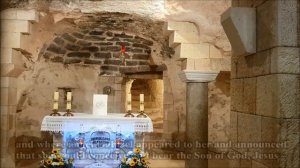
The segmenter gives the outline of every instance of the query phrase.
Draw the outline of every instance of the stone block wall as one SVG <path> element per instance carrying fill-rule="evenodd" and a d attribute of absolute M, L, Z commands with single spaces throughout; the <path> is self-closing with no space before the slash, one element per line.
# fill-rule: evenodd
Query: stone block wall
<path fill-rule="evenodd" d="M 299 102 L 300 96 L 299 90 L 300 60 L 299 31 L 300 20 L 299 13 L 300 9 L 299 6 L 300 2 L 296 0 L 282 1 L 265 0 L 251 1 L 232 1 L 233 7 L 252 7 L 256 8 L 256 20 L 257 26 L 256 30 L 257 48 L 256 53 L 246 56 L 238 56 L 233 55 L 232 59 L 231 84 L 231 126 L 230 136 L 232 142 L 243 143 L 268 143 L 285 144 L 279 147 L 233 148 L 231 150 L 248 157 L 245 159 L 238 159 L 238 167 L 261 167 L 265 168 L 286 167 L 299 167 L 300 163 L 299 161 L 300 151 L 299 145 L 300 129 L 300 106 Z"/>

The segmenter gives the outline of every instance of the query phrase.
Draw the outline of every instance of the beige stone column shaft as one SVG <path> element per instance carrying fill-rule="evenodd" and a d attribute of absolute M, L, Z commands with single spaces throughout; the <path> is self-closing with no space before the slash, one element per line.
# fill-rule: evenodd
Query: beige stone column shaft
<path fill-rule="evenodd" d="M 186 98 L 187 102 L 186 110 L 187 114 L 186 123 L 186 142 L 185 146 L 186 150 L 186 155 L 189 157 L 186 161 L 186 168 L 208 168 L 208 161 L 207 157 L 208 151 L 207 145 L 208 141 L 208 82 L 215 80 L 218 72 L 189 71 L 185 70 L 179 74 L 181 79 L 187 83 L 187 87 Z"/>

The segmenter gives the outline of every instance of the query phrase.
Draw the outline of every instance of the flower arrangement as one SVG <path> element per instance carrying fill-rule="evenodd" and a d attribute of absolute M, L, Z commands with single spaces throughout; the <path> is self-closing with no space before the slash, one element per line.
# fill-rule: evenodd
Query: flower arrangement
<path fill-rule="evenodd" d="M 43 158 L 44 158 L 41 162 L 40 168 L 73 168 L 73 164 L 74 160 L 73 158 L 69 158 L 67 161 L 59 152 L 59 149 L 53 148 L 55 149 L 52 149 L 51 155 L 47 157 L 44 152 L 43 154 Z"/>
<path fill-rule="evenodd" d="M 140 147 L 138 147 L 133 150 L 133 151 L 128 152 L 126 156 L 123 158 L 119 167 L 120 168 L 149 168 L 148 164 L 149 164 L 148 160 L 148 156 L 143 151 L 142 152 Z"/>

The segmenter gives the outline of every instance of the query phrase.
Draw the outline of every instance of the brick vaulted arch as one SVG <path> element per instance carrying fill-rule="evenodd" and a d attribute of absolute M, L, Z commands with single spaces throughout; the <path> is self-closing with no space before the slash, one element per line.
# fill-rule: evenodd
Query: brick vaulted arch
<path fill-rule="evenodd" d="M 55 37 L 51 43 L 47 47 L 43 54 L 43 56 L 47 61 L 58 62 L 65 64 L 83 64 L 87 65 L 92 64 L 96 64 L 101 65 L 102 74 L 111 75 L 128 71 L 138 71 L 144 69 L 149 69 L 151 53 L 151 48 L 153 45 L 153 41 L 139 36 L 127 33 L 121 32 L 107 31 L 103 31 L 99 29 L 94 29 L 87 31 L 82 31 L 69 33 L 65 33 L 59 36 Z M 121 46 L 125 46 L 126 50 L 125 57 L 126 58 L 124 63 L 120 60 L 121 50 Z"/>
<path fill-rule="evenodd" d="M 69 29 L 64 32 L 57 33 L 50 41 L 44 45 L 44 49 L 38 54 L 48 61 L 65 64 L 100 65 L 101 69 L 100 75 L 114 75 L 122 73 L 127 73 L 156 71 L 162 68 L 153 65 L 160 65 L 163 63 L 156 62 L 157 58 L 171 58 L 174 51 L 168 47 L 168 37 L 164 35 L 163 30 L 164 23 L 160 21 L 154 21 L 132 15 L 121 13 L 100 13 L 96 14 L 86 14 L 79 18 L 70 20 L 65 18 L 62 22 L 66 22 L 71 25 L 72 29 Z M 126 47 L 125 62 L 121 61 L 120 56 L 121 46 Z"/>

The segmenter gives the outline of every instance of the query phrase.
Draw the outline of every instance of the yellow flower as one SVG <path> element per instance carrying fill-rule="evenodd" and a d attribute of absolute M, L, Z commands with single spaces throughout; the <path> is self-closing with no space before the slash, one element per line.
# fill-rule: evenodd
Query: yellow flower
<path fill-rule="evenodd" d="M 58 154 L 59 149 L 55 148 L 53 149 L 52 150 L 53 155 L 54 154 Z"/>
<path fill-rule="evenodd" d="M 130 166 L 135 166 L 136 162 L 135 163 L 132 159 L 129 163 Z"/>
<path fill-rule="evenodd" d="M 68 163 L 72 164 L 74 161 L 74 157 L 73 159 L 72 157 L 68 159 Z"/>
<path fill-rule="evenodd" d="M 63 159 L 61 155 L 57 155 L 56 158 L 57 159 L 60 161 L 64 160 Z"/>
<path fill-rule="evenodd" d="M 136 163 L 138 160 L 138 158 L 134 157 L 132 157 L 132 161 L 134 161 Z"/>
<path fill-rule="evenodd" d="M 124 156 L 123 160 L 122 158 L 122 163 L 125 163 L 127 160 L 128 159 Z"/>
<path fill-rule="evenodd" d="M 64 162 L 59 162 L 59 165 L 64 165 Z"/>
<path fill-rule="evenodd" d="M 142 157 L 141 160 L 141 161 L 143 164 L 147 164 L 148 160 L 146 157 Z"/>
<path fill-rule="evenodd" d="M 45 162 L 49 165 L 52 164 L 52 160 L 50 159 L 49 159 Z"/>
<path fill-rule="evenodd" d="M 137 154 L 139 154 L 141 151 L 140 147 L 138 147 L 134 149 L 134 153 Z"/>

